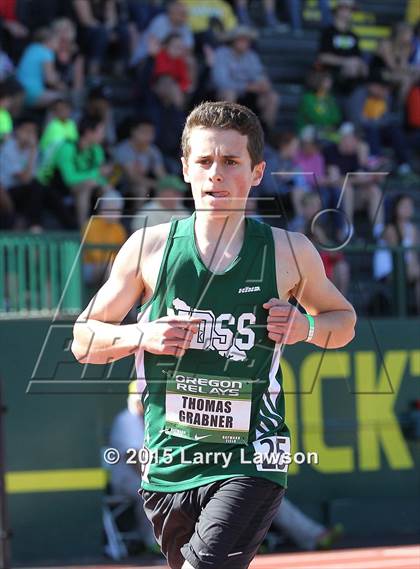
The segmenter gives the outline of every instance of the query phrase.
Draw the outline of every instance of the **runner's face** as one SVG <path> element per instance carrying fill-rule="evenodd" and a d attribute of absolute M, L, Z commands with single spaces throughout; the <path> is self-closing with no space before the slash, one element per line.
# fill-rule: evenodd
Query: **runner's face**
<path fill-rule="evenodd" d="M 244 210 L 251 186 L 259 185 L 264 172 L 265 162 L 261 162 L 252 168 L 250 156 L 247 147 L 247 137 L 232 129 L 217 129 L 195 128 L 190 132 L 190 154 L 188 159 L 182 158 L 184 179 L 191 184 L 196 210 L 204 209 L 214 213 L 221 210 L 232 209 Z"/>

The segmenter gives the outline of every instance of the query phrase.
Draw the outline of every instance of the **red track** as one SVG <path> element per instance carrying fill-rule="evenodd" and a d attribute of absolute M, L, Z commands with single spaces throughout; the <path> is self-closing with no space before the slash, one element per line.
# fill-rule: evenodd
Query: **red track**
<path fill-rule="evenodd" d="M 420 545 L 381 547 L 355 549 L 344 549 L 325 552 L 311 552 L 257 556 L 251 565 L 249 569 L 420 569 Z M 124 565 L 96 565 L 89 568 L 94 569 L 141 569 L 156 569 L 157 565 L 145 567 Z M 54 568 L 57 569 L 83 569 L 79 567 Z M 160 566 L 161 569 L 167 569 L 166 566 Z"/>

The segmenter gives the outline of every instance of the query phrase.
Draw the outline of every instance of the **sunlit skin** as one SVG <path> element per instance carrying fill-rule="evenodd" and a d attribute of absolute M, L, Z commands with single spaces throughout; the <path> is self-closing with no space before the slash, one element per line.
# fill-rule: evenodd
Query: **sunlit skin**
<path fill-rule="evenodd" d="M 191 184 L 196 212 L 195 233 L 198 241 L 205 250 L 205 243 L 214 243 L 221 236 L 220 250 L 225 249 L 234 234 L 233 242 L 239 246 L 233 248 L 237 253 L 243 240 L 244 230 L 244 213 L 248 196 L 252 186 L 257 186 L 262 179 L 265 167 L 265 161 L 261 162 L 252 167 L 251 160 L 247 146 L 248 137 L 235 130 L 193 128 L 190 137 L 190 155 L 182 158 L 184 180 Z M 226 234 L 226 241 L 222 238 Z"/>

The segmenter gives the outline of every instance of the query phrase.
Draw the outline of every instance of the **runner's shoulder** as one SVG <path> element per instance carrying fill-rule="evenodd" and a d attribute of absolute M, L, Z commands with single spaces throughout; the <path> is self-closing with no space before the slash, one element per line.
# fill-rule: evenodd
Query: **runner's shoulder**
<path fill-rule="evenodd" d="M 171 222 L 168 222 L 139 229 L 133 233 L 130 239 L 133 239 L 133 247 L 140 251 L 144 261 L 146 259 L 150 256 L 157 254 L 164 248 L 171 228 Z"/>
<path fill-rule="evenodd" d="M 310 241 L 306 235 L 300 232 L 286 230 L 281 228 L 272 227 L 273 237 L 277 247 L 290 252 L 290 253 L 296 255 L 301 254 L 309 249 L 312 245 Z"/>

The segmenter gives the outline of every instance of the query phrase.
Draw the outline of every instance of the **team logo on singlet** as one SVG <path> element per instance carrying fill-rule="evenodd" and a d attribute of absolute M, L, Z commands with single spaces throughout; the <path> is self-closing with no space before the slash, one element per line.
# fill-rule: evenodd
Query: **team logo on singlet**
<path fill-rule="evenodd" d="M 236 319 L 231 313 L 224 313 L 217 316 L 210 310 L 199 310 L 193 309 L 180 299 L 176 298 L 171 305 L 174 308 L 168 307 L 167 312 L 168 316 L 175 315 L 183 315 L 201 319 L 198 332 L 194 336 L 190 345 L 190 349 L 207 350 L 215 350 L 223 357 L 236 361 L 245 361 L 247 357 L 246 352 L 254 346 L 255 342 L 255 332 L 250 326 L 255 325 L 256 319 L 254 314 L 249 312 L 243 313 Z M 233 326 L 236 326 L 236 331 L 231 330 Z"/>

